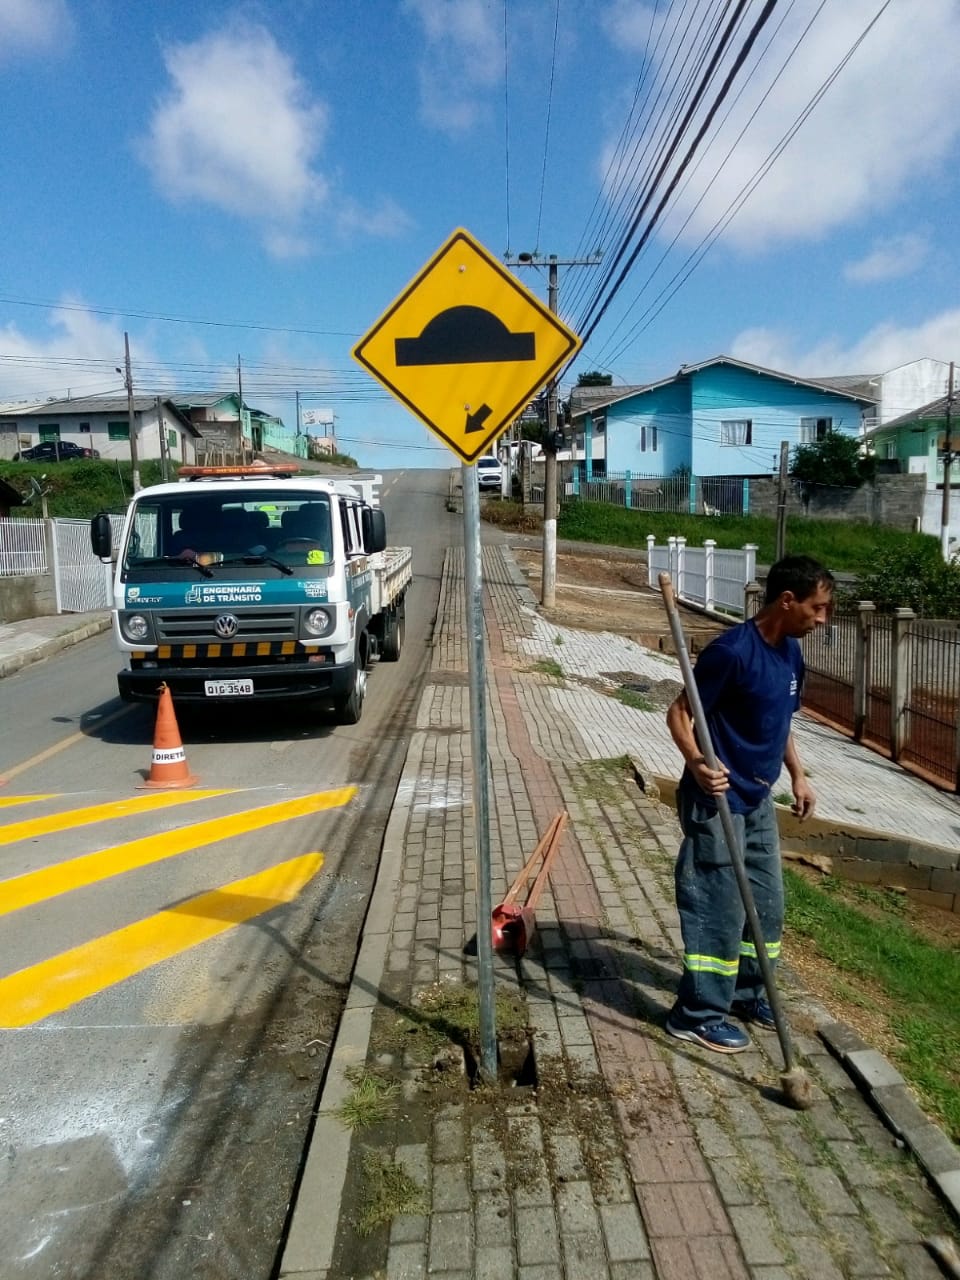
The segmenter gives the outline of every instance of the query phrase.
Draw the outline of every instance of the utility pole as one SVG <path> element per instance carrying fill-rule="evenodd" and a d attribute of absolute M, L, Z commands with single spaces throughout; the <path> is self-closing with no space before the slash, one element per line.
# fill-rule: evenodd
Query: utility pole
<path fill-rule="evenodd" d="M 241 463 L 245 465 L 248 461 L 244 439 L 242 378 L 241 357 L 239 352 L 237 359 L 238 393 L 239 400 L 238 405 L 238 429 L 240 456 Z"/>
<path fill-rule="evenodd" d="M 125 380 L 128 408 L 129 440 L 132 474 L 132 489 L 135 494 L 141 488 L 136 425 L 129 341 L 128 333 L 124 332 L 125 358 Z"/>
<path fill-rule="evenodd" d="M 778 561 L 783 558 L 786 553 L 786 525 L 787 485 L 789 458 L 789 441 L 781 441 L 780 448 L 777 515 L 776 536 L 776 548 L 775 557 Z"/>
<path fill-rule="evenodd" d="M 544 607 L 551 608 L 555 606 L 556 574 L 556 544 L 558 509 L 557 476 L 557 379 L 551 379 L 547 386 L 547 436 L 545 448 L 545 472 L 541 602 Z M 549 261 L 548 288 L 548 306 L 550 311 L 556 315 L 558 288 L 556 255 L 551 255 Z"/>
<path fill-rule="evenodd" d="M 161 399 L 158 395 L 155 399 L 158 432 L 162 480 L 166 483 L 169 479 L 169 451 L 162 411 Z"/>
<path fill-rule="evenodd" d="M 547 609 L 555 606 L 558 507 L 557 458 L 557 417 L 558 385 L 555 378 L 547 384 L 546 397 L 547 419 L 544 447 L 545 468 L 541 597 L 541 605 Z M 595 254 L 585 259 L 559 260 L 556 255 L 548 255 L 548 304 L 550 311 L 556 314 L 558 309 L 558 266 L 597 266 L 601 255 Z M 542 255 L 534 253 L 520 253 L 516 259 L 507 259 L 507 266 L 540 266 L 543 261 Z"/>
<path fill-rule="evenodd" d="M 946 562 L 950 557 L 949 545 L 950 513 L 950 478 L 952 458 L 952 443 L 951 432 L 954 389 L 954 361 L 949 364 L 948 389 L 945 412 L 945 431 L 943 461 L 943 484 L 941 518 L 941 550 L 943 558 Z"/>

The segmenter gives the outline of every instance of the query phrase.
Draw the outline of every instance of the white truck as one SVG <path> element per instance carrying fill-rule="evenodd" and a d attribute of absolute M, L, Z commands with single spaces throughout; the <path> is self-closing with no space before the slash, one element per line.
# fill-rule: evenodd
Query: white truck
<path fill-rule="evenodd" d="M 116 551 L 112 545 L 109 516 L 101 513 L 91 520 L 91 543 L 101 560 L 116 559 L 113 619 L 115 639 L 129 663 L 117 676 L 122 699 L 154 700 L 165 683 L 177 702 L 220 704 L 251 700 L 310 699 L 331 705 L 339 723 L 352 724 L 360 720 L 371 659 L 398 660 L 404 640 L 405 595 L 412 579 L 412 549 L 386 546 L 385 516 L 379 504 L 380 476 L 358 474 L 340 479 L 298 473 L 297 467 L 256 464 L 246 467 L 183 467 L 179 481 L 139 490 L 130 502 Z"/>

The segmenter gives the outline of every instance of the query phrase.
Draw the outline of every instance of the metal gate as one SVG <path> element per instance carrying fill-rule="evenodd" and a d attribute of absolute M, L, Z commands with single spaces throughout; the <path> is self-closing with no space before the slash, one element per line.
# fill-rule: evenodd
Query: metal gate
<path fill-rule="evenodd" d="M 101 562 L 93 553 L 90 541 L 90 524 L 88 520 L 58 518 L 53 521 L 53 536 L 54 580 L 58 612 L 84 612 L 110 608 L 112 604 L 112 589 L 113 564 Z M 110 516 L 115 542 L 122 527 L 122 516 Z"/>

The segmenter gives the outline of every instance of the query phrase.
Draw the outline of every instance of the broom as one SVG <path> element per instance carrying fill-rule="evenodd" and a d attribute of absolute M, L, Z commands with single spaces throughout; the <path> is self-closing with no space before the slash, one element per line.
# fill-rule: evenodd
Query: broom
<path fill-rule="evenodd" d="M 780 1078 L 782 1091 L 787 1104 L 798 1110 L 808 1109 L 813 1103 L 812 1087 L 804 1070 L 795 1063 L 792 1041 L 774 977 L 740 846 L 726 795 L 721 793 L 714 795 L 738 887 L 755 948 L 784 1061 L 784 1068 Z M 699 744 L 707 765 L 714 771 L 719 767 L 700 699 L 677 610 L 671 578 L 668 573 L 661 573 L 658 579 L 679 661 L 688 702 L 692 712 Z"/>

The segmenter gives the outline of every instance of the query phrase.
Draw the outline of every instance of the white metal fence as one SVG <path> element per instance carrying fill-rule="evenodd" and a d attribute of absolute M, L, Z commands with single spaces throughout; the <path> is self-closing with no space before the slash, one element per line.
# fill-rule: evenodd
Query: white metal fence
<path fill-rule="evenodd" d="M 745 587 L 755 578 L 757 545 L 748 543 L 742 550 L 717 549 L 714 539 L 707 539 L 702 548 L 688 547 L 684 537 L 670 537 L 665 546 L 657 546 L 653 535 L 647 536 L 648 585 L 657 589 L 659 573 L 666 572 L 670 574 L 677 597 L 685 602 L 728 617 L 743 618 L 745 611 Z"/>
<path fill-rule="evenodd" d="M 90 541 L 90 525 L 88 520 L 58 518 L 53 521 L 53 535 L 54 577 L 58 612 L 82 612 L 109 608 L 111 603 L 111 583 L 113 566 L 109 563 L 104 564 L 93 553 Z M 122 525 L 122 517 L 110 517 L 116 539 Z"/>
<path fill-rule="evenodd" d="M 0 576 L 24 576 L 41 575 L 48 572 L 47 554 L 43 520 L 0 518 Z"/>
<path fill-rule="evenodd" d="M 113 566 L 101 562 L 93 553 L 90 541 L 89 520 L 58 518 L 50 521 L 51 531 L 52 564 L 48 562 L 44 520 L 2 518 L 0 522 L 0 576 L 40 576 L 53 573 L 57 612 L 81 612 L 109 608 L 112 601 L 111 585 Z M 122 528 L 123 516 L 110 516 L 115 545 Z"/>

